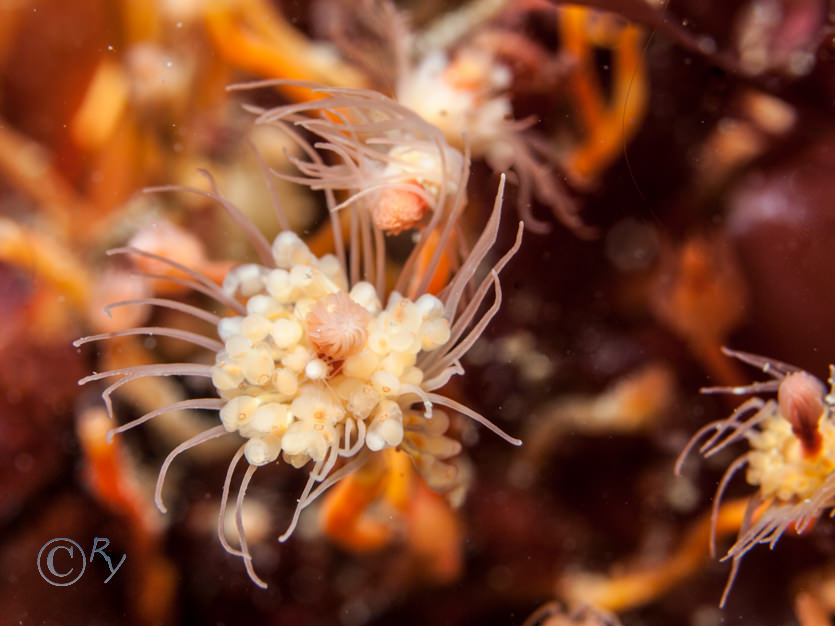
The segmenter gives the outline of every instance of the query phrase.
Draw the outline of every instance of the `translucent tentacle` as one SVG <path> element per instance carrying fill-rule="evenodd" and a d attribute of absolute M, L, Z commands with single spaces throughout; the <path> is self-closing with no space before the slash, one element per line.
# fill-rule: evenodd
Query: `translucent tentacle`
<path fill-rule="evenodd" d="M 111 429 L 107 434 L 108 441 L 112 440 L 113 435 L 122 433 L 146 422 L 158 416 L 169 412 L 192 409 L 220 410 L 225 404 L 225 401 L 217 398 L 202 398 L 198 399 L 192 399 L 176 402 L 162 408 L 151 411 L 114 429 Z"/>
<path fill-rule="evenodd" d="M 452 409 L 468 417 L 481 424 L 494 433 L 509 443 L 516 446 L 521 446 L 523 442 L 519 439 L 513 437 L 500 428 L 491 421 L 472 409 L 447 397 L 432 393 L 426 394 L 430 401 Z"/>
<path fill-rule="evenodd" d="M 138 306 L 149 305 L 167 308 L 183 312 L 208 322 L 215 326 L 220 322 L 221 318 L 213 313 L 197 307 L 173 300 L 161 298 L 141 298 L 139 299 L 125 300 L 111 303 L 104 307 L 105 312 L 109 315 L 111 310 L 118 307 L 129 306 Z"/>
<path fill-rule="evenodd" d="M 161 336 L 179 339 L 215 352 L 221 351 L 224 347 L 222 343 L 198 333 L 177 329 L 165 327 L 140 327 L 88 336 L 77 339 L 72 343 L 76 347 L 93 342 L 126 336 L 140 335 Z"/>
<path fill-rule="evenodd" d="M 229 434 L 223 425 L 219 425 L 202 432 L 175 447 L 169 454 L 164 461 L 160 469 L 155 490 L 155 502 L 160 512 L 166 513 L 167 509 L 162 499 L 162 491 L 166 475 L 169 468 L 174 459 L 180 454 L 190 449 L 207 441 Z"/>
<path fill-rule="evenodd" d="M 212 175 L 207 170 L 199 169 L 200 174 L 206 178 L 211 188 L 211 193 L 193 187 L 173 185 L 150 187 L 143 190 L 148 193 L 159 192 L 187 192 L 196 194 L 217 202 L 223 207 L 249 240 L 264 265 L 271 268 L 275 265 L 272 255 L 271 246 L 259 229 L 241 209 L 226 199 L 219 191 Z"/>
<path fill-rule="evenodd" d="M 231 483 L 234 472 L 243 456 L 246 444 L 242 444 L 238 449 L 229 464 L 223 486 L 218 516 L 217 531 L 218 538 L 222 546 L 228 553 L 242 557 L 244 556 L 243 552 L 231 546 L 226 537 L 224 526 L 226 512 Z"/>
<path fill-rule="evenodd" d="M 268 586 L 256 573 L 252 564 L 252 556 L 248 548 L 246 537 L 243 524 L 242 511 L 243 500 L 247 489 L 253 475 L 258 467 L 254 465 L 249 465 L 244 476 L 237 496 L 235 518 L 241 546 L 242 555 L 246 570 L 251 580 L 262 589 L 266 589 Z"/>

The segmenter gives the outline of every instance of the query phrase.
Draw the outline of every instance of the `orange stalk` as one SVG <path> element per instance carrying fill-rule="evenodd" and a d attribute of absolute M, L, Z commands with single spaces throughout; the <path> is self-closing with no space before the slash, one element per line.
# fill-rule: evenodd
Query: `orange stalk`
<path fill-rule="evenodd" d="M 583 573 L 568 575 L 558 582 L 559 593 L 572 605 L 588 605 L 615 612 L 633 609 L 650 603 L 697 571 L 710 554 L 709 545 L 712 520 L 710 513 L 706 513 L 687 531 L 679 548 L 668 558 L 657 564 L 612 576 Z M 719 510 L 715 528 L 717 537 L 739 531 L 748 503 L 748 499 L 738 499 L 724 503 Z"/>

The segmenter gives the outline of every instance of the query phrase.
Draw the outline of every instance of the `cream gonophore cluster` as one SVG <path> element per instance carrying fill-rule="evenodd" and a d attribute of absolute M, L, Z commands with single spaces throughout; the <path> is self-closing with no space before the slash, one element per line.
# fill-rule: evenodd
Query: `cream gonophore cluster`
<path fill-rule="evenodd" d="M 217 356 L 211 379 L 226 404 L 219 413 L 224 426 L 248 439 L 244 456 L 252 465 L 263 465 L 283 454 L 285 460 L 298 468 L 313 460 L 315 476 L 329 473 L 339 456 L 355 456 L 364 446 L 373 452 L 402 443 L 404 433 L 403 410 L 425 395 L 423 371 L 417 365 L 418 354 L 434 352 L 450 339 L 451 328 L 439 299 L 427 293 L 414 302 L 393 292 L 384 309 L 372 284 L 362 281 L 349 288 L 347 276 L 334 256 L 316 258 L 293 232 L 283 232 L 273 244 L 275 270 L 247 264 L 229 272 L 224 287 L 229 295 L 247 297 L 246 315 L 223 318 L 217 332 L 225 344 Z"/>
<path fill-rule="evenodd" d="M 151 376 L 195 376 L 210 379 L 218 396 L 186 400 L 144 414 L 111 431 L 122 432 L 172 410 L 203 409 L 218 411 L 220 423 L 177 446 L 165 459 L 157 479 L 156 503 L 163 512 L 162 489 L 166 473 L 175 456 L 210 439 L 236 435 L 242 440 L 228 467 L 220 504 L 218 538 L 227 551 L 241 557 L 253 582 L 266 588 L 254 570 L 243 527 L 241 505 L 256 468 L 281 460 L 297 468 L 309 466 L 309 476 L 282 542 L 291 535 L 303 510 L 328 488 L 365 464 L 373 454 L 392 447 L 406 452 L 431 488 L 444 493 L 461 491 L 461 478 L 450 460 L 462 446 L 448 434 L 449 417 L 441 406 L 473 419 L 516 446 L 521 443 L 474 410 L 438 392 L 452 376 L 464 373 L 461 360 L 501 307 L 499 273 L 520 247 L 523 224 L 519 224 L 514 245 L 485 271 L 484 264 L 498 237 L 504 181 L 502 177 L 490 217 L 471 248 L 465 245 L 457 220 L 465 206 L 469 165 L 465 156 L 442 141 L 442 135 L 391 99 L 366 90 L 343 90 L 318 105 L 332 142 L 325 147 L 343 158 L 342 164 L 327 165 L 300 133 L 316 121 L 282 106 L 273 116 L 261 110 L 258 122 L 279 125 L 310 159 L 298 163 L 313 176 L 296 182 L 324 189 L 334 233 L 334 253 L 318 257 L 287 226 L 279 208 L 279 220 L 285 228 L 271 245 L 241 210 L 221 195 L 209 175 L 210 192 L 180 187 L 156 188 L 165 191 L 191 191 L 221 203 L 251 241 L 260 261 L 230 269 L 220 287 L 198 271 L 157 254 L 130 247 L 110 251 L 160 264 L 173 280 L 211 298 L 227 312 L 221 315 L 164 297 L 117 302 L 109 306 L 163 306 L 215 325 L 217 338 L 178 328 L 146 326 L 81 338 L 74 345 L 132 335 L 159 335 L 188 342 L 214 352 L 214 363 L 158 363 L 97 372 L 81 380 L 82 384 L 118 376 L 102 393 L 108 412 L 112 415 L 111 394 L 130 381 Z M 387 288 L 386 217 L 397 217 L 416 198 L 431 214 L 426 220 L 398 221 L 398 228 L 415 228 L 414 245 L 391 289 Z M 235 501 L 238 548 L 229 543 L 223 525 L 233 474 L 242 458 L 249 462 Z M 353 201 L 338 205 L 333 190 L 350 189 Z M 348 212 L 347 251 L 342 236 L 340 210 Z M 147 276 L 166 279 L 165 272 Z"/>

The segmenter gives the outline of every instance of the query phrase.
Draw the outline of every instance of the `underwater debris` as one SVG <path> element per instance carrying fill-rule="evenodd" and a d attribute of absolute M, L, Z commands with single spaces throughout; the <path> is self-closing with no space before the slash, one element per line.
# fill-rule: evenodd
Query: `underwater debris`
<path fill-rule="evenodd" d="M 359 468 L 376 452 L 397 447 L 407 453 L 429 485 L 437 491 L 454 491 L 458 485 L 455 466 L 445 461 L 460 450 L 460 444 L 437 431 L 446 421 L 436 407 L 442 406 L 471 418 L 514 445 L 522 444 L 479 413 L 436 391 L 463 371 L 460 361 L 501 307 L 499 273 L 521 245 L 521 222 L 513 245 L 480 279 L 480 267 L 492 249 L 498 233 L 504 184 L 502 178 L 491 214 L 481 235 L 466 255 L 461 252 L 456 272 L 437 296 L 423 293 L 413 297 L 385 291 L 385 253 L 382 232 L 366 214 L 351 204 L 351 245 L 346 258 L 340 254 L 315 257 L 296 233 L 284 230 L 270 244 L 241 211 L 220 195 L 210 177 L 212 193 L 191 189 L 220 203 L 239 224 L 260 257 L 260 264 L 243 264 L 228 272 L 221 287 L 200 273 L 174 260 L 133 247 L 116 248 L 110 254 L 137 257 L 163 264 L 182 273 L 178 276 L 154 274 L 149 277 L 174 281 L 206 295 L 230 311 L 222 316 L 172 300 L 153 298 L 134 300 L 131 304 L 169 307 L 216 325 L 217 338 L 177 328 L 146 326 L 76 339 L 75 346 L 133 335 L 161 336 L 181 340 L 215 353 L 215 364 L 183 363 L 140 365 L 94 373 L 79 381 L 79 385 L 118 376 L 102 393 L 108 413 L 113 416 L 111 394 L 132 380 L 160 376 L 193 376 L 211 379 L 218 396 L 181 401 L 149 412 L 111 431 L 121 433 L 171 410 L 200 409 L 218 411 L 221 423 L 181 443 L 165 459 L 157 480 L 156 503 L 163 513 L 162 490 L 167 469 L 178 454 L 207 441 L 234 433 L 245 440 L 231 459 L 224 484 L 219 519 L 224 517 L 234 472 L 243 457 L 249 463 L 236 497 L 236 521 L 239 549 L 230 544 L 219 521 L 218 537 L 225 550 L 242 558 L 250 578 L 262 588 L 267 584 L 255 574 L 243 527 L 241 505 L 256 468 L 281 459 L 298 468 L 312 463 L 309 478 L 298 500 L 291 523 L 279 540 L 289 539 L 303 510 L 332 485 Z M 450 244 L 452 227 L 465 202 L 466 171 L 461 170 L 452 206 L 432 216 L 441 236 L 428 263 L 416 265 L 414 259 L 423 249 L 419 241 L 402 270 L 419 274 L 418 289 L 433 277 L 440 255 Z M 376 189 L 402 188 L 397 180 L 387 180 Z M 328 194 L 335 233 L 339 228 L 332 197 Z M 481 309 L 492 289 L 495 301 L 482 314 Z M 337 94 L 330 106 L 345 105 L 345 98 Z M 453 186 L 442 176 L 439 189 Z M 156 190 L 183 190 L 176 186 Z"/>
<path fill-rule="evenodd" d="M 800 535 L 810 528 L 824 511 L 835 506 L 835 424 L 831 412 L 835 397 L 835 367 L 830 367 L 829 392 L 819 379 L 797 367 L 758 355 L 723 348 L 724 354 L 761 369 L 774 379 L 737 387 L 717 387 L 701 389 L 705 393 L 727 393 L 737 395 L 777 392 L 777 399 L 764 400 L 757 396 L 745 400 L 729 417 L 706 424 L 693 436 L 678 458 L 675 469 L 678 474 L 687 455 L 706 435 L 713 433 L 698 449 L 705 458 L 710 457 L 736 442 L 746 440 L 750 448 L 730 465 L 721 479 L 713 501 L 711 540 L 711 554 L 715 554 L 716 523 L 725 489 L 735 474 L 747 464 L 746 481 L 758 489 L 748 502 L 737 538 L 722 560 L 732 560 L 731 572 L 720 602 L 724 606 L 743 556 L 757 544 L 767 544 L 772 548 L 786 531 L 792 528 Z"/>

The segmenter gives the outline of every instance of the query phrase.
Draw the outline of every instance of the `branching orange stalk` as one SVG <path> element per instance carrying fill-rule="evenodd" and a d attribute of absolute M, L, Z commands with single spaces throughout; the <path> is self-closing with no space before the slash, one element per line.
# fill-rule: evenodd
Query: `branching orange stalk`
<path fill-rule="evenodd" d="M 266 78 L 276 78 L 317 82 L 339 87 L 364 88 L 368 86 L 368 78 L 355 68 L 342 62 L 312 42 L 286 22 L 281 14 L 275 11 L 264 0 L 240 0 L 235 3 L 224 1 L 212 1 L 206 13 L 206 24 L 208 32 L 219 54 L 230 64 Z M 319 96 L 309 90 L 293 85 L 281 85 L 277 88 L 293 100 L 304 102 Z"/>

